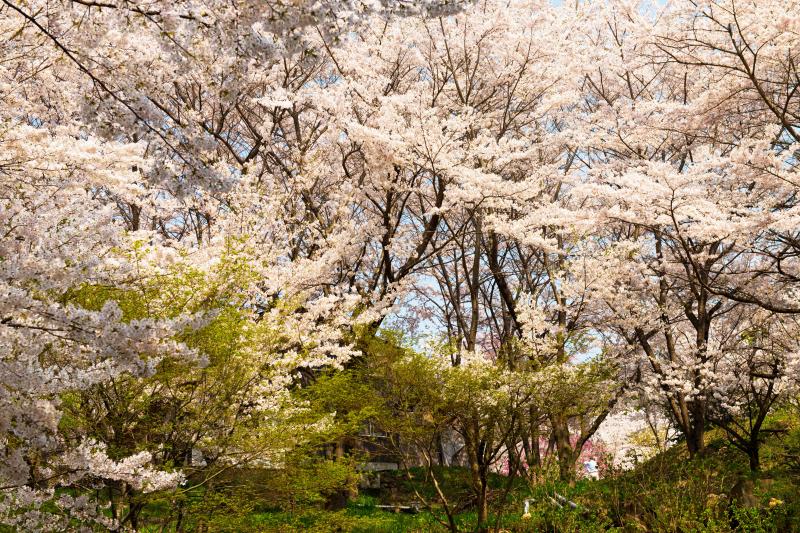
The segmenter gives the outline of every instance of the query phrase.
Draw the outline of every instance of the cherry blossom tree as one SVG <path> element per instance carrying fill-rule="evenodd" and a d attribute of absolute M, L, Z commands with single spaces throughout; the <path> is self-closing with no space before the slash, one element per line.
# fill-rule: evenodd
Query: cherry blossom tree
<path fill-rule="evenodd" d="M 162 315 L 153 306 L 143 318 L 127 318 L 112 297 L 99 310 L 83 307 L 70 300 L 68 291 L 101 286 L 125 292 L 168 272 L 177 257 L 188 257 L 198 270 L 213 269 L 235 240 L 257 278 L 232 288 L 256 319 L 277 326 L 289 334 L 271 365 L 283 370 L 272 379 L 273 386 L 287 386 L 293 369 L 340 362 L 353 353 L 341 339 L 343 318 L 350 315 L 357 298 L 321 290 L 318 282 L 328 276 L 337 259 L 306 251 L 304 216 L 294 220 L 291 205 L 279 211 L 259 193 L 258 176 L 251 183 L 244 160 L 225 133 L 208 128 L 203 112 L 219 113 L 219 101 L 204 108 L 178 84 L 167 82 L 183 62 L 188 86 L 193 75 L 215 86 L 211 40 L 205 54 L 187 49 L 208 39 L 231 37 L 221 48 L 234 63 L 243 51 L 230 44 L 237 36 L 225 31 L 238 22 L 227 17 L 228 26 L 208 24 L 209 13 L 176 7 L 68 3 L 36 6 L 5 2 L 0 17 L 2 52 L 2 215 L 2 424 L 3 459 L 0 464 L 3 520 L 24 529 L 63 529 L 67 519 L 97 520 L 106 527 L 115 527 L 88 498 L 55 494 L 56 487 L 74 485 L 84 479 L 124 483 L 147 492 L 173 485 L 182 479 L 181 473 L 150 469 L 150 452 L 112 461 L 101 442 L 76 439 L 66 442 L 59 430 L 63 394 L 93 388 L 119 377 L 148 377 L 166 357 L 202 365 L 204 355 L 177 340 L 207 323 L 208 305 L 198 314 Z M 52 499 L 66 514 L 59 520 L 41 510 L 40 504 Z M 270 55 L 270 65 L 280 64 L 280 56 Z M 274 52 L 274 42 L 264 42 L 263 48 Z M 284 156 L 275 163 L 288 167 Z M 289 268 L 287 258 L 300 264 Z M 215 95 L 230 94 L 223 87 Z M 257 29 L 251 37 L 260 43 Z"/>
<path fill-rule="evenodd" d="M 643 9 L 627 5 L 586 7 L 587 12 L 606 21 L 606 29 L 584 34 L 602 60 L 596 71 L 587 71 L 581 86 L 586 91 L 584 112 L 592 127 L 585 142 L 586 194 L 600 200 L 597 206 L 608 224 L 606 265 L 621 275 L 608 289 L 609 325 L 642 356 L 643 366 L 630 358 L 632 374 L 641 375 L 653 392 L 660 390 L 692 453 L 702 452 L 710 398 L 734 376 L 734 368 L 722 363 L 738 351 L 737 340 L 748 333 L 749 318 L 766 309 L 774 313 L 794 313 L 794 270 L 798 264 L 792 249 L 796 188 L 793 182 L 793 81 L 788 81 L 796 35 L 781 18 L 768 15 L 777 5 L 727 2 L 680 2 Z M 778 356 L 789 367 L 797 349 L 783 345 Z"/>

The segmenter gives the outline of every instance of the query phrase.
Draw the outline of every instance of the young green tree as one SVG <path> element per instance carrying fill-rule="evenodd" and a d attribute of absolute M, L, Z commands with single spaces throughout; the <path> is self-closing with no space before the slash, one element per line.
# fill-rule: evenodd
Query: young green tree
<path fill-rule="evenodd" d="M 162 519 L 179 527 L 192 518 L 186 514 L 199 506 L 185 507 L 186 495 L 193 491 L 211 499 L 235 471 L 245 479 L 254 471 L 266 469 L 285 470 L 292 457 L 300 463 L 304 447 L 327 430 L 328 413 L 313 410 L 292 396 L 293 372 L 313 346 L 296 344 L 283 327 L 283 320 L 290 320 L 294 307 L 277 301 L 272 310 L 257 312 L 239 289 L 252 281 L 254 273 L 233 246 L 216 266 L 204 272 L 180 261 L 164 273 L 142 281 L 135 289 L 120 291 L 87 284 L 64 295 L 71 303 L 87 308 L 101 307 L 112 299 L 123 311 L 123 319 L 164 318 L 184 313 L 208 315 L 204 325 L 181 336 L 180 341 L 201 355 L 202 363 L 167 357 L 158 362 L 150 376 L 120 375 L 86 389 L 65 395 L 61 432 L 69 443 L 89 439 L 105 449 L 113 460 L 146 451 L 156 467 L 181 473 L 187 481 L 171 492 L 149 492 L 128 478 L 106 483 L 98 496 L 109 503 L 112 517 L 120 526 L 137 529 L 148 502 L 167 499 L 172 510 Z"/>
<path fill-rule="evenodd" d="M 522 458 L 519 454 L 509 453 L 519 442 L 533 393 L 530 381 L 522 374 L 507 371 L 490 361 L 477 358 L 462 361 L 461 365 L 453 366 L 447 356 L 417 353 L 412 350 L 395 350 L 376 356 L 371 363 L 371 378 L 382 399 L 383 407 L 378 423 L 392 436 L 394 447 L 404 459 L 406 468 L 422 465 L 434 487 L 444 516 L 443 524 L 452 531 L 458 530 L 455 519 L 458 503 L 449 500 L 435 467 L 445 466 L 440 458 L 442 434 L 453 434 L 462 445 L 459 454 L 469 468 L 471 505 L 477 512 L 477 529 L 483 532 L 490 527 L 489 514 L 492 505 L 502 506 L 505 495 L 492 494 L 489 475 L 501 473 L 506 468 L 508 488 L 519 470 L 517 462 Z M 429 502 L 417 494 L 429 508 L 434 509 L 433 502 Z"/>

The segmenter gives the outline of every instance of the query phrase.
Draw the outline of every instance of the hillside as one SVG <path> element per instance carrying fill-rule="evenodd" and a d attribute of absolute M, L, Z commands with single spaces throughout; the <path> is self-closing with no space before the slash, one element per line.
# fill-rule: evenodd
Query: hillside
<path fill-rule="evenodd" d="M 800 424 L 787 413 L 772 416 L 770 427 L 774 430 L 763 444 L 762 453 L 763 468 L 758 476 L 750 476 L 746 457 L 731 446 L 719 429 L 708 433 L 706 456 L 689 461 L 685 446 L 679 444 L 628 471 L 611 473 L 600 481 L 577 481 L 573 486 L 557 482 L 545 483 L 531 487 L 522 480 L 516 480 L 507 496 L 502 517 L 492 516 L 490 521 L 506 531 L 548 531 L 571 532 L 602 531 L 780 532 L 800 531 Z M 255 527 L 273 531 L 301 530 L 324 531 L 444 531 L 443 514 L 422 510 L 419 514 L 397 513 L 377 507 L 407 504 L 418 500 L 414 488 L 423 498 L 433 498 L 436 492 L 420 469 L 413 469 L 410 480 L 402 471 L 383 478 L 386 489 L 362 491 L 343 511 L 303 513 L 256 513 L 251 518 Z M 437 476 L 449 501 L 459 508 L 457 524 L 467 532 L 474 528 L 475 513 L 469 509 L 469 473 L 466 469 L 450 468 L 439 471 Z M 578 504 L 578 510 L 557 507 L 550 499 L 556 492 Z M 491 483 L 494 498 L 500 498 L 505 490 L 504 476 L 494 476 Z M 530 517 L 522 517 L 525 498 L 531 499 Z"/>

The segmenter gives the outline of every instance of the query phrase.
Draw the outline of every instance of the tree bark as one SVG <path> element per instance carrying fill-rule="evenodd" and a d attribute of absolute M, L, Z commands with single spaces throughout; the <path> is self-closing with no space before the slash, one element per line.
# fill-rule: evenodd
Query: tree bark
<path fill-rule="evenodd" d="M 559 466 L 559 478 L 563 481 L 572 481 L 575 477 L 575 471 L 574 467 L 576 458 L 576 454 L 571 444 L 567 418 L 560 414 L 551 415 L 552 430 L 555 442 Z"/>

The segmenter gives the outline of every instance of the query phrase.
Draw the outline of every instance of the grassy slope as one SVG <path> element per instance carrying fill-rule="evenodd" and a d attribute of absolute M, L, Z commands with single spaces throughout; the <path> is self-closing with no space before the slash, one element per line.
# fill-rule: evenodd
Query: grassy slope
<path fill-rule="evenodd" d="M 773 418 L 771 427 L 784 428 L 786 432 L 771 436 L 762 448 L 763 471 L 757 476 L 750 476 L 745 456 L 728 444 L 721 431 L 710 431 L 706 456 L 689 461 L 684 447 L 680 444 L 629 471 L 619 473 L 599 481 L 580 481 L 571 486 L 558 483 L 528 487 L 521 479 L 516 483 L 501 511 L 500 528 L 506 531 L 642 531 L 723 532 L 727 531 L 778 532 L 800 531 L 800 424 L 796 417 L 781 415 Z M 436 518 L 444 519 L 443 513 L 404 514 L 376 509 L 375 504 L 411 503 L 415 500 L 414 487 L 426 498 L 434 499 L 434 488 L 421 470 L 413 470 L 411 482 L 400 472 L 382 475 L 385 488 L 378 492 L 363 491 L 346 509 L 334 512 L 307 508 L 293 513 L 271 511 L 259 506 L 237 520 L 220 516 L 208 530 L 215 531 L 336 531 L 395 532 L 443 530 Z M 469 473 L 465 469 L 449 468 L 438 471 L 439 481 L 452 504 L 460 509 L 457 519 L 464 532 L 474 529 L 475 513 L 470 510 Z M 729 494 L 739 479 L 752 477 L 757 507 L 743 508 L 730 500 Z M 578 503 L 583 511 L 554 508 L 548 497 L 555 491 Z M 501 494 L 505 478 L 494 475 L 492 483 L 495 494 Z M 532 498 L 531 517 L 522 518 L 523 500 Z M 498 509 L 499 502 L 495 500 L 491 507 Z"/>
<path fill-rule="evenodd" d="M 597 510 L 597 515 L 606 523 L 625 531 L 729 531 L 735 527 L 743 531 L 800 531 L 800 477 L 786 465 L 785 458 L 787 436 L 773 437 L 766 442 L 762 451 L 763 471 L 755 477 L 750 474 L 744 455 L 729 445 L 720 432 L 710 433 L 706 456 L 689 461 L 684 446 L 678 445 L 618 477 L 576 487 L 571 493 L 572 498 L 587 507 Z M 753 495 L 757 502 L 755 508 L 747 508 L 731 496 L 732 489 L 741 479 L 753 479 Z"/>
<path fill-rule="evenodd" d="M 508 531 L 658 531 L 713 532 L 737 531 L 769 532 L 800 531 L 800 478 L 785 466 L 786 436 L 770 438 L 762 453 L 764 469 L 754 481 L 754 493 L 759 507 L 747 509 L 731 502 L 728 494 L 740 479 L 750 477 L 745 457 L 729 445 L 720 433 L 712 432 L 709 437 L 708 454 L 690 462 L 683 446 L 678 445 L 631 470 L 597 482 L 581 481 L 572 486 L 561 484 L 538 486 L 531 489 L 519 483 L 511 493 L 500 522 L 501 528 Z M 414 495 L 409 483 L 398 476 L 393 484 L 395 490 L 382 492 L 378 497 L 361 494 L 346 510 L 336 513 L 320 512 L 295 515 L 268 513 L 256 515 L 261 529 L 277 531 L 369 531 L 382 532 L 431 531 L 443 529 L 429 512 L 416 515 L 397 514 L 376 509 L 375 503 L 402 503 L 414 501 Z M 450 499 L 467 506 L 468 473 L 460 469 L 452 469 L 442 473 L 440 481 Z M 555 508 L 547 498 L 554 490 L 583 506 L 583 512 Z M 459 523 L 467 532 L 474 527 L 475 514 L 465 509 L 458 516 Z M 417 489 L 427 497 L 434 495 L 432 486 L 424 482 L 423 473 L 415 471 Z M 521 513 L 524 498 L 533 498 L 531 517 L 523 520 Z M 498 476 L 494 481 L 495 488 L 500 489 L 503 479 Z"/>

